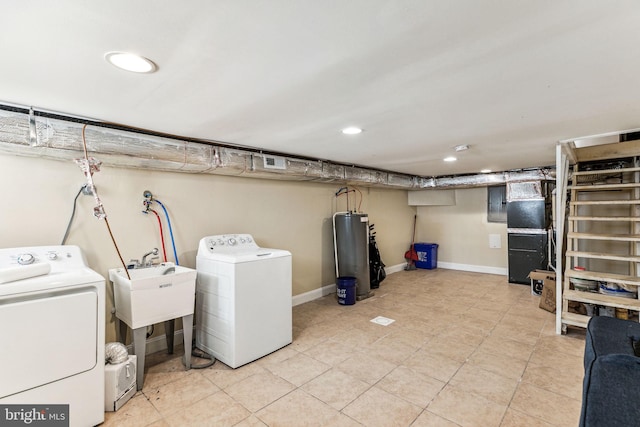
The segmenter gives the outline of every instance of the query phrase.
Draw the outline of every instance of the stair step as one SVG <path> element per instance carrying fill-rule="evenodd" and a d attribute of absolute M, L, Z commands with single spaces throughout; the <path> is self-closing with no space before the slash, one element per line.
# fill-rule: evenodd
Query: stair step
<path fill-rule="evenodd" d="M 573 172 L 574 177 L 575 176 L 593 175 L 606 174 L 617 173 L 632 172 L 636 172 L 640 171 L 640 167 L 634 167 L 630 168 L 626 168 L 612 169 L 601 170 L 579 171 Z"/>
<path fill-rule="evenodd" d="M 632 221 L 632 222 L 636 221 L 640 221 L 640 216 L 636 217 L 627 217 L 613 216 L 609 217 L 597 216 L 578 216 L 570 215 L 567 220 L 574 221 Z"/>
<path fill-rule="evenodd" d="M 565 290 L 563 293 L 563 299 L 570 301 L 575 301 L 599 305 L 614 306 L 612 307 L 623 308 L 636 311 L 640 311 L 640 300 L 632 298 L 627 298 L 602 294 L 591 292 L 587 292 L 572 290 Z"/>
<path fill-rule="evenodd" d="M 568 186 L 569 189 L 579 191 L 601 191 L 610 190 L 631 189 L 640 188 L 640 183 L 622 183 L 618 184 L 586 184 L 580 185 L 580 184 Z"/>
<path fill-rule="evenodd" d="M 587 205 L 629 205 L 640 204 L 640 200 L 636 199 L 627 199 L 625 200 L 601 200 L 579 201 L 570 201 L 570 205 L 575 206 L 582 205 L 580 206 Z"/>
<path fill-rule="evenodd" d="M 569 325 L 586 328 L 590 317 L 588 316 L 577 314 L 578 313 L 562 312 L 562 323 Z"/>
<path fill-rule="evenodd" d="M 577 278 L 589 280 L 602 281 L 636 286 L 640 286 L 640 277 L 619 274 L 589 271 L 567 270 L 564 276 L 571 278 Z"/>
<path fill-rule="evenodd" d="M 621 255 L 602 253 L 589 252 L 571 251 L 567 251 L 566 254 L 567 257 L 575 257 L 597 259 L 603 259 L 617 261 L 636 262 L 640 262 L 640 256 L 630 255 Z"/>
<path fill-rule="evenodd" d="M 607 234 L 583 233 L 572 232 L 567 233 L 567 238 L 598 240 L 617 241 L 627 241 L 631 242 L 633 241 L 640 242 L 640 235 Z"/>

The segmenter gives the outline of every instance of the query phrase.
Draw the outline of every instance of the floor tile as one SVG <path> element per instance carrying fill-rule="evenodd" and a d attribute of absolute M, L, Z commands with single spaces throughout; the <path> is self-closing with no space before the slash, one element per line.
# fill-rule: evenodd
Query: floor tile
<path fill-rule="evenodd" d="M 154 422 L 163 420 L 162 416 L 150 402 L 144 394 L 139 392 L 134 396 L 121 408 L 116 412 L 105 412 L 105 421 L 101 426 L 110 427 L 130 427 L 143 426 Z"/>
<path fill-rule="evenodd" d="M 275 364 L 268 365 L 267 369 L 277 376 L 299 387 L 331 368 L 330 366 L 314 359 L 304 354 L 299 354 Z"/>
<path fill-rule="evenodd" d="M 453 422 L 425 410 L 420 415 L 411 425 L 411 427 L 459 427 L 459 425 Z"/>
<path fill-rule="evenodd" d="M 491 331 L 491 335 L 495 337 L 500 337 L 515 340 L 513 341 L 521 342 L 529 346 L 535 345 L 538 341 L 541 334 L 540 330 L 536 328 L 532 329 L 528 329 L 522 328 L 516 325 L 508 324 L 499 324 Z"/>
<path fill-rule="evenodd" d="M 214 365 L 202 371 L 202 375 L 220 388 L 223 389 L 250 376 L 260 373 L 267 372 L 258 363 L 251 363 L 234 369 L 218 361 Z"/>
<path fill-rule="evenodd" d="M 529 360 L 536 345 L 526 344 L 521 342 L 507 337 L 490 335 L 479 347 L 480 350 L 484 350 L 491 353 L 508 356 L 523 360 Z"/>
<path fill-rule="evenodd" d="M 445 334 L 432 338 L 424 347 L 428 352 L 438 354 L 444 356 L 449 359 L 459 362 L 464 362 L 476 350 L 477 346 L 474 341 L 475 340 L 469 341 L 463 338 L 452 337 L 446 334 Z"/>
<path fill-rule="evenodd" d="M 329 339 L 314 346 L 304 351 L 304 354 L 308 355 L 316 360 L 329 365 L 335 366 L 352 356 L 355 351 L 352 346 L 338 340 Z"/>
<path fill-rule="evenodd" d="M 338 410 L 342 410 L 343 408 L 354 400 L 371 386 L 367 383 L 337 369 L 332 369 L 317 377 L 303 386 L 302 389 L 325 403 Z"/>
<path fill-rule="evenodd" d="M 504 417 L 500 427 L 552 427 L 553 425 L 546 422 L 538 418 L 510 409 L 508 409 Z"/>
<path fill-rule="evenodd" d="M 423 331 L 412 329 L 403 328 L 394 330 L 394 331 L 383 339 L 389 342 L 404 344 L 416 349 L 420 348 L 429 340 L 436 335 L 433 331 Z"/>
<path fill-rule="evenodd" d="M 378 382 L 376 386 L 388 392 L 422 408 L 426 407 L 428 404 L 440 391 L 444 387 L 445 383 L 434 378 L 429 377 L 416 372 L 404 366 L 399 366 Z"/>
<path fill-rule="evenodd" d="M 253 363 L 258 365 L 263 366 L 280 363 L 284 360 L 292 358 L 300 353 L 296 350 L 290 345 L 288 345 L 257 360 Z"/>
<path fill-rule="evenodd" d="M 373 385 L 390 372 L 397 366 L 396 364 L 370 356 L 367 353 L 357 352 L 334 368 L 337 369 L 365 382 L 371 385 Z"/>
<path fill-rule="evenodd" d="M 279 377 L 267 372 L 267 373 L 256 374 L 229 386 L 224 391 L 250 411 L 255 412 L 275 401 L 296 388 L 294 385 Z"/>
<path fill-rule="evenodd" d="M 302 352 L 309 348 L 314 346 L 322 342 L 327 340 L 329 338 L 324 332 L 318 331 L 313 332 L 306 330 L 298 330 L 294 327 L 293 341 L 290 345 L 291 348 L 297 351 Z"/>
<path fill-rule="evenodd" d="M 183 378 L 196 372 L 195 370 L 186 370 L 181 357 L 176 356 L 166 360 L 162 363 L 149 363 L 145 360 L 145 371 L 143 389 L 156 389 L 161 386 Z"/>
<path fill-rule="evenodd" d="M 155 389 L 149 389 L 143 390 L 144 393 L 155 408 L 165 417 L 171 414 L 218 391 L 219 387 L 216 386 L 204 377 L 198 373 L 181 378 L 178 380 Z"/>
<path fill-rule="evenodd" d="M 485 350 L 486 349 L 479 349 L 470 356 L 467 362 L 468 364 L 500 375 L 509 378 L 516 379 L 516 380 L 521 378 L 527 365 L 527 360 L 519 359 L 515 357 Z"/>
<path fill-rule="evenodd" d="M 269 426 L 316 426 L 321 427 L 326 425 L 327 421 L 337 416 L 338 411 L 303 391 L 299 389 L 288 394 L 280 399 L 257 412 L 256 416 Z"/>
<path fill-rule="evenodd" d="M 423 410 L 417 406 L 410 403 L 374 386 L 364 393 L 344 409 L 343 413 L 347 415 L 363 425 L 372 427 L 377 426 L 385 427 L 398 426 L 409 426 L 418 416 Z"/>
<path fill-rule="evenodd" d="M 542 346 L 540 346 L 535 349 L 530 358 L 529 363 L 533 365 L 549 366 L 568 371 L 572 371 L 576 375 L 581 376 L 584 372 L 584 357 L 582 354 L 578 356 L 565 353 L 556 352 L 552 352 Z"/>
<path fill-rule="evenodd" d="M 174 427 L 190 427 L 196 425 L 200 427 L 208 426 L 213 427 L 232 426 L 243 420 L 251 415 L 249 411 L 230 397 L 223 391 L 219 391 L 177 412 L 166 418 L 168 424 Z"/>
<path fill-rule="evenodd" d="M 508 406 L 501 405 L 478 395 L 470 393 L 459 387 L 447 385 L 429 405 L 427 409 L 431 412 L 444 418 L 452 421 L 464 427 L 498 427 Z"/>
<path fill-rule="evenodd" d="M 412 370 L 447 383 L 451 377 L 458 371 L 464 362 L 457 361 L 445 355 L 424 350 L 419 350 L 402 363 L 405 366 Z"/>
<path fill-rule="evenodd" d="M 246 418 L 240 422 L 234 425 L 236 426 L 233 427 L 266 427 L 268 426 L 254 415 L 249 416 L 251 417 Z"/>
<path fill-rule="evenodd" d="M 391 335 L 387 335 L 362 350 L 373 358 L 387 361 L 396 365 L 401 363 L 414 353 L 416 349 L 413 346 L 392 340 Z"/>
<path fill-rule="evenodd" d="M 515 410 L 526 414 L 557 426 L 573 426 L 578 425 L 581 405 L 581 401 L 548 391 L 531 384 L 522 382 L 516 391 L 510 407 Z"/>
<path fill-rule="evenodd" d="M 584 337 L 562 336 L 555 335 L 553 336 L 545 336 L 540 339 L 537 346 L 541 351 L 546 351 L 552 353 L 561 353 L 578 357 L 582 357 L 584 353 Z"/>
<path fill-rule="evenodd" d="M 549 391 L 577 400 L 581 400 L 582 396 L 582 383 L 575 381 L 577 373 L 579 379 L 583 377 L 574 370 L 565 370 L 554 367 L 535 365 L 530 364 L 526 369 L 522 379 L 523 382 L 529 383 Z"/>
<path fill-rule="evenodd" d="M 505 377 L 494 372 L 488 371 L 473 365 L 465 364 L 452 378 L 448 383 L 462 390 L 479 395 L 501 405 L 507 406 L 511 400 L 518 384 L 518 380 Z"/>

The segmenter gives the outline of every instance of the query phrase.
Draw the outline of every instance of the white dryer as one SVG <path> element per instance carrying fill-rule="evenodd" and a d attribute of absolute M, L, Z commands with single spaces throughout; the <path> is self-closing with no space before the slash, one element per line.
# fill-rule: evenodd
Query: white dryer
<path fill-rule="evenodd" d="M 196 261 L 197 278 L 196 283 L 196 346 L 232 368 L 236 368 L 282 348 L 292 342 L 292 276 L 291 253 L 285 250 L 258 247 L 250 234 L 228 234 L 205 237 L 200 240 Z"/>
<path fill-rule="evenodd" d="M 73 246 L 47 246 L 0 249 L 0 341 L 3 349 L 0 353 L 0 405 L 20 405 L 26 411 L 33 407 L 35 412 L 46 414 L 41 407 L 48 405 L 69 405 L 69 425 L 81 427 L 98 425 L 104 421 L 105 278 L 88 268 L 80 248 Z M 59 421 L 59 413 L 49 413 L 48 416 L 57 416 Z"/>

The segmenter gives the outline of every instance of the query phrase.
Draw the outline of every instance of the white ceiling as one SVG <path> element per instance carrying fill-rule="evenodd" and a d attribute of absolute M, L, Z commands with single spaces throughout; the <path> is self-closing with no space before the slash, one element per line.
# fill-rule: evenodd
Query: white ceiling
<path fill-rule="evenodd" d="M 485 167 L 497 171 L 554 165 L 557 140 L 640 127 L 640 0 L 325 0 L 195 0 L 173 1 L 148 0 L 72 1 L 30 0 L 5 3 L 0 17 L 2 65 L 0 69 L 0 103 L 14 104 L 107 121 L 172 134 L 424 176 L 476 173 Z M 160 69 L 154 74 L 140 75 L 116 69 L 104 61 L 104 53 L 115 50 L 137 52 L 155 61 Z M 366 131 L 356 136 L 343 136 L 339 130 L 348 125 L 360 126 Z M 454 153 L 455 145 L 469 144 L 469 151 Z M 456 153 L 459 161 L 447 164 L 441 159 Z"/>

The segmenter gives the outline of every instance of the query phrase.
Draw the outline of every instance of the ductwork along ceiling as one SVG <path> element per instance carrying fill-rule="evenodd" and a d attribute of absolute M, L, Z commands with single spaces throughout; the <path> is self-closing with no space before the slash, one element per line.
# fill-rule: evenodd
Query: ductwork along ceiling
<path fill-rule="evenodd" d="M 59 160 L 72 160 L 83 156 L 82 130 L 85 125 L 85 139 L 88 153 L 107 166 L 191 173 L 203 173 L 272 179 L 329 182 L 352 185 L 395 188 L 413 190 L 441 188 L 462 188 L 503 184 L 507 182 L 552 180 L 554 171 L 549 169 L 536 169 L 485 174 L 447 177 L 424 177 L 343 164 L 317 159 L 309 159 L 235 147 L 214 142 L 189 140 L 146 133 L 101 123 L 89 123 L 85 120 L 76 120 L 55 115 L 6 107 L 0 110 L 0 151 L 9 154 L 47 158 Z"/>

